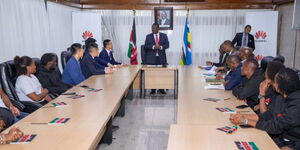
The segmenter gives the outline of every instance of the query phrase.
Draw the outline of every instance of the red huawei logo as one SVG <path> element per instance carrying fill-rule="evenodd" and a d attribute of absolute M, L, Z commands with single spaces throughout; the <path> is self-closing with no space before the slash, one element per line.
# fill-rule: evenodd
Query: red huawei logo
<path fill-rule="evenodd" d="M 255 35 L 256 39 L 263 38 L 261 39 L 265 39 L 267 36 L 266 32 L 262 31 L 258 30 L 260 31 L 257 31 Z"/>
<path fill-rule="evenodd" d="M 84 40 L 88 38 L 92 38 L 93 37 L 93 33 L 89 31 L 84 31 L 86 32 L 83 32 L 82 36 Z"/>

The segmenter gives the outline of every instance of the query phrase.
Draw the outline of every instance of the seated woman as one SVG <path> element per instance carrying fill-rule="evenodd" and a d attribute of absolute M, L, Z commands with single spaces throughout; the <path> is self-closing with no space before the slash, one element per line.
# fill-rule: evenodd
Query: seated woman
<path fill-rule="evenodd" d="M 41 58 L 41 65 L 37 70 L 37 71 L 36 75 L 40 82 L 44 88 L 48 89 L 50 94 L 55 96 L 56 97 L 61 94 L 68 90 L 68 89 L 72 87 L 72 86 L 61 81 L 61 75 L 57 66 L 57 56 L 51 53 L 45 53 Z"/>
<path fill-rule="evenodd" d="M 268 110 L 273 111 L 275 108 L 275 110 L 279 109 L 276 107 L 281 107 L 282 101 L 282 96 L 278 95 L 275 91 L 273 85 L 275 81 L 275 76 L 281 69 L 285 68 L 283 64 L 279 62 L 269 62 L 266 68 L 264 68 L 265 70 L 264 77 L 265 75 L 265 80 L 262 82 L 261 82 L 259 90 L 259 104 L 254 107 L 254 109 L 256 112 L 263 113 L 267 111 Z"/>
<path fill-rule="evenodd" d="M 85 80 L 85 78 L 83 74 L 81 69 L 79 60 L 83 57 L 84 51 L 82 48 L 81 44 L 77 43 L 75 43 L 70 46 L 71 51 L 72 55 L 70 59 L 68 61 L 63 72 L 62 78 L 62 82 L 67 83 L 65 84 L 73 85 L 73 86 L 78 84 Z"/>
<path fill-rule="evenodd" d="M 13 105 L 8 97 L 3 91 L 0 87 L 0 108 L 9 109 L 10 112 L 6 112 L 9 113 L 11 113 L 14 118 L 14 123 L 15 123 L 21 119 L 22 119 L 28 115 L 27 113 L 23 112 L 22 112 L 17 108 Z"/>
<path fill-rule="evenodd" d="M 21 138 L 22 136 L 23 138 L 24 133 L 18 128 L 12 127 L 14 128 L 11 128 L 7 134 L 1 133 L 0 134 L 0 145 L 9 144 L 7 143 L 13 142 Z M 1 124 L 0 127 L 1 129 Z M 1 123 L 1 119 L 0 121 Z"/>
<path fill-rule="evenodd" d="M 44 105 L 52 100 L 48 94 L 48 90 L 43 88 L 40 83 L 39 81 L 34 74 L 36 71 L 36 66 L 34 60 L 27 56 L 22 56 L 24 57 L 15 56 L 14 61 L 16 68 L 18 78 L 17 79 L 15 85 L 16 92 L 18 96 L 21 101 L 29 101 L 37 103 Z"/>
<path fill-rule="evenodd" d="M 284 99 L 284 103 L 278 113 L 274 114 L 272 112 L 268 111 L 262 114 L 258 115 L 254 115 L 246 117 L 240 114 L 231 115 L 230 120 L 233 124 L 245 125 L 255 127 L 258 129 L 264 130 L 270 134 L 279 136 L 273 137 L 273 139 L 278 146 L 282 149 L 297 149 L 300 147 L 299 143 L 300 139 L 300 85 L 299 77 L 292 69 L 286 68 L 276 74 L 275 79 L 274 87 L 277 93 L 279 93 Z"/>

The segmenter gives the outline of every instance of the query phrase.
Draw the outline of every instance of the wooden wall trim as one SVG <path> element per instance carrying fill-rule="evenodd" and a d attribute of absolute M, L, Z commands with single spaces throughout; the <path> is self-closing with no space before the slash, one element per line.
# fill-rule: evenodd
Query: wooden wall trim
<path fill-rule="evenodd" d="M 153 10 L 155 6 L 156 7 L 173 7 L 174 10 L 183 10 L 187 9 L 194 10 L 198 10 L 217 9 L 272 9 L 274 5 L 270 4 L 242 4 L 244 5 L 238 4 L 221 4 L 223 5 L 217 4 L 132 4 L 128 3 L 126 4 L 84 4 L 82 5 L 82 9 L 124 9 L 147 10 Z"/>
<path fill-rule="evenodd" d="M 152 2 L 152 3 L 148 1 L 147 3 L 143 2 L 139 2 L 136 0 L 134 0 L 128 3 L 118 3 L 115 1 L 104 1 L 103 0 L 101 4 L 90 4 L 69 2 L 64 0 L 49 0 L 49 1 L 81 9 L 114 9 L 121 10 L 119 9 L 132 10 L 132 9 L 139 10 L 153 10 L 155 6 L 156 7 L 173 7 L 175 11 L 176 10 L 183 10 L 187 9 L 194 10 L 199 10 L 220 9 L 273 9 L 274 5 L 265 1 L 263 1 L 260 3 L 249 3 L 245 2 L 239 3 L 229 3 L 207 2 L 161 2 L 161 4 L 156 2 Z"/>
<path fill-rule="evenodd" d="M 47 0 L 55 3 L 57 3 L 68 6 L 81 9 L 82 8 L 82 4 L 76 3 L 68 2 L 64 0 Z"/>

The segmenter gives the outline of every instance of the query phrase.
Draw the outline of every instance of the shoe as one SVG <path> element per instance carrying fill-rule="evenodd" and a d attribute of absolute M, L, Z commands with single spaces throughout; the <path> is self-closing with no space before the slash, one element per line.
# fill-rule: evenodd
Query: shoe
<path fill-rule="evenodd" d="M 112 125 L 112 130 L 113 132 L 119 129 L 119 126 Z"/>
<path fill-rule="evenodd" d="M 168 94 L 164 91 L 166 90 L 161 89 L 157 91 L 159 92 L 158 93 L 166 95 L 164 94 Z"/>
<path fill-rule="evenodd" d="M 156 94 L 156 90 L 151 90 L 150 94 L 153 94 L 151 95 Z"/>

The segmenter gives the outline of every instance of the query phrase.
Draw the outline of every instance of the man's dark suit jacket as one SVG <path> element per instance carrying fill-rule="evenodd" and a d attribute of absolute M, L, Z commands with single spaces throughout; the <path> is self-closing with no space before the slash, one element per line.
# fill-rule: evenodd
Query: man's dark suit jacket
<path fill-rule="evenodd" d="M 219 58 L 219 62 L 217 63 L 213 63 L 213 66 L 220 67 L 225 65 L 226 64 L 226 60 L 228 56 L 226 56 L 226 53 L 220 53 Z M 224 61 L 223 58 L 224 54 L 225 56 Z"/>
<path fill-rule="evenodd" d="M 169 43 L 167 35 L 163 33 L 159 33 L 159 45 L 162 46 L 162 49 L 160 50 L 154 50 L 153 47 L 156 44 L 155 41 L 153 33 L 146 35 L 145 45 L 144 50 L 145 48 L 146 56 L 146 64 L 151 65 L 163 65 L 167 65 L 166 51 L 165 50 L 169 48 Z M 158 51 L 159 56 L 159 63 L 157 64 L 156 61 L 156 52 Z"/>
<path fill-rule="evenodd" d="M 258 95 L 259 93 L 259 88 L 260 84 L 264 79 L 263 75 L 261 70 L 257 69 L 254 73 L 249 79 L 245 77 L 241 82 L 241 83 L 233 88 L 232 92 L 234 96 L 241 100 L 246 100 L 248 105 L 253 108 L 253 107 L 259 103 Z"/>
<path fill-rule="evenodd" d="M 115 61 L 115 60 L 112 52 L 111 51 L 109 55 L 108 52 L 104 49 L 100 52 L 99 57 L 99 58 L 107 62 L 108 62 L 113 65 L 119 65 L 122 63 Z"/>
<path fill-rule="evenodd" d="M 108 67 L 108 63 L 110 63 L 101 58 L 97 57 L 95 57 L 94 60 L 101 65 L 105 67 Z"/>
<path fill-rule="evenodd" d="M 93 75 L 105 74 L 105 68 L 106 67 L 102 66 L 95 61 L 89 53 L 86 53 L 81 61 L 80 65 L 81 65 L 82 72 L 86 79 Z"/>
<path fill-rule="evenodd" d="M 233 45 L 237 44 L 236 45 L 235 47 L 241 47 L 243 38 L 243 32 L 239 32 L 241 33 L 237 33 L 232 41 Z M 252 34 L 248 34 L 248 42 L 247 46 L 253 49 L 254 52 L 255 49 L 255 45 L 254 36 Z"/>

